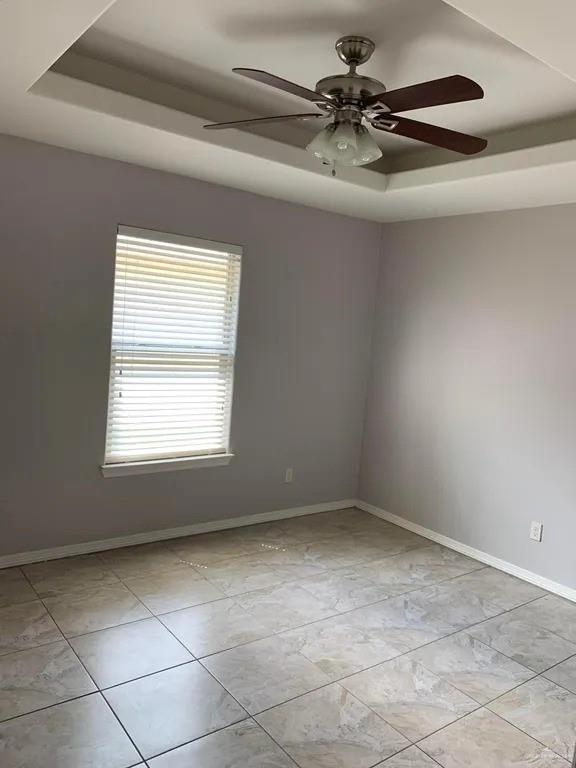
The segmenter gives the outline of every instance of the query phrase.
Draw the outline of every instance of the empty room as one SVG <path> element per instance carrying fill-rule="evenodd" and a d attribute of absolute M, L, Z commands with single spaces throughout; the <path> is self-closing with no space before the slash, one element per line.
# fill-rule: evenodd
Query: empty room
<path fill-rule="evenodd" d="M 17 768 L 576 768 L 576 6 L 572 0 L 132 0 L 0 0 L 0 301 L 2 333 L 0 504 L 0 767 Z"/>

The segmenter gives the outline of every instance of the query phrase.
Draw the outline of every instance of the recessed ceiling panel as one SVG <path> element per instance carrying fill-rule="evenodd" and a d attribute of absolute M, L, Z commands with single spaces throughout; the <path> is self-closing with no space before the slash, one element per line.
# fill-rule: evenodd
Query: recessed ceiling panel
<path fill-rule="evenodd" d="M 250 67 L 264 69 L 313 88 L 319 78 L 345 70 L 334 51 L 334 41 L 343 34 L 360 33 L 372 37 L 377 45 L 374 56 L 360 71 L 382 81 L 391 89 L 452 74 L 463 74 L 476 80 L 485 88 L 485 100 L 410 112 L 410 117 L 481 135 L 548 120 L 576 112 L 576 84 L 439 0 L 289 0 L 212 0 L 118 0 L 80 40 L 73 49 L 99 59 L 113 62 L 150 76 L 229 103 L 233 107 L 245 106 L 255 116 L 290 112 L 303 105 L 301 101 L 232 74 L 231 67 Z M 377 136 L 388 152 L 412 149 L 415 143 L 395 136 Z M 267 132 L 283 141 L 286 128 L 280 124 Z"/>

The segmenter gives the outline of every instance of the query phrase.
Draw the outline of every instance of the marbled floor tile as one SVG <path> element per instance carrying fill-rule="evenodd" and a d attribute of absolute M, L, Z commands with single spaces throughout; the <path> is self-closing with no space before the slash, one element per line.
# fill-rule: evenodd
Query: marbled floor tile
<path fill-rule="evenodd" d="M 479 704 L 413 660 L 406 657 L 399 657 L 345 679 L 339 683 L 348 690 L 411 741 L 417 741 L 476 709 Z"/>
<path fill-rule="evenodd" d="M 386 532 L 377 531 L 370 534 L 358 533 L 341 535 L 322 540 L 316 540 L 305 545 L 308 549 L 332 568 L 337 568 L 353 566 L 381 558 L 388 553 L 395 554 L 409 548 L 403 538 L 400 542 L 395 534 Z"/>
<path fill-rule="evenodd" d="M 472 636 L 535 672 L 540 672 L 569 657 L 576 654 L 576 645 L 555 634 L 544 627 L 534 624 L 527 620 L 525 612 L 512 611 L 472 627 L 468 631 Z"/>
<path fill-rule="evenodd" d="M 328 513 L 331 525 L 335 526 L 344 533 L 352 533 L 357 532 L 366 533 L 372 531 L 383 530 L 386 528 L 397 527 L 382 519 L 356 508 L 348 508 Z"/>
<path fill-rule="evenodd" d="M 231 599 L 227 598 L 195 607 L 161 615 L 159 619 L 197 658 L 229 649 L 264 637 L 270 634 L 267 627 L 259 623 L 255 616 Z"/>
<path fill-rule="evenodd" d="M 533 671 L 519 664 L 479 641 L 465 632 L 438 641 L 412 652 L 410 656 L 434 673 L 481 704 L 486 703 L 528 680 L 534 675 Z"/>
<path fill-rule="evenodd" d="M 445 768 L 569 768 L 568 763 L 556 754 L 489 711 L 483 709 L 477 711 L 434 734 L 419 743 L 419 747 Z"/>
<path fill-rule="evenodd" d="M 410 607 L 413 615 L 417 616 L 421 625 L 427 628 L 432 627 L 442 628 L 444 635 L 464 629 L 493 617 L 500 612 L 493 602 L 486 598 L 479 589 L 465 588 L 458 583 L 462 577 L 434 586 L 424 588 L 408 594 L 404 596 Z"/>
<path fill-rule="evenodd" d="M 256 553 L 269 551 L 279 547 L 281 548 L 298 544 L 299 540 L 294 536 L 290 534 L 283 524 L 284 520 L 279 522 L 270 522 L 240 527 L 233 530 L 234 538 L 252 553 Z"/>
<path fill-rule="evenodd" d="M 232 531 L 222 531 L 174 539 L 166 542 L 167 547 L 185 562 L 193 566 L 211 565 L 220 562 L 255 553 L 259 550 L 258 544 L 251 541 L 244 541 L 237 528 Z"/>
<path fill-rule="evenodd" d="M 250 643 L 203 659 L 203 664 L 250 714 L 257 713 L 332 682 L 317 666 L 298 651 L 298 644 L 291 642 L 289 638 L 278 636 Z"/>
<path fill-rule="evenodd" d="M 173 570 L 179 567 L 187 565 L 175 552 L 169 549 L 165 542 L 155 542 L 147 544 L 115 549 L 100 553 L 100 557 L 105 565 L 109 568 L 121 579 L 133 578 L 150 574 Z"/>
<path fill-rule="evenodd" d="M 286 532 L 302 543 L 317 541 L 330 538 L 334 536 L 342 536 L 345 532 L 339 527 L 338 522 L 330 519 L 330 513 L 318 513 L 315 514 L 292 518 L 282 521 L 282 526 Z"/>
<path fill-rule="evenodd" d="M 311 542 L 308 546 L 319 555 L 334 561 L 334 567 L 347 567 L 382 559 L 418 548 L 429 543 L 409 532 L 390 526 L 382 530 L 377 530 L 364 533 L 360 531 Z"/>
<path fill-rule="evenodd" d="M 345 532 L 352 526 L 363 525 L 372 518 L 373 519 L 371 515 L 355 507 L 345 507 L 347 508 L 323 512 L 319 514 L 309 515 L 306 517 L 312 521 L 318 521 L 322 520 L 325 524 L 327 523 Z"/>
<path fill-rule="evenodd" d="M 151 612 L 122 584 L 118 584 L 84 592 L 80 592 L 46 599 L 45 604 L 64 634 L 69 637 L 86 633 L 149 617 Z"/>
<path fill-rule="evenodd" d="M 93 694 L 80 699 L 60 704 L 10 720 L 0 725 L 0 755 L 2 759 L 2 768 L 127 768 L 139 764 L 141 758 L 100 694 Z"/>
<path fill-rule="evenodd" d="M 38 597 L 19 568 L 0 569 L 0 608 L 11 605 L 36 600 Z"/>
<path fill-rule="evenodd" d="M 0 655 L 53 642 L 62 639 L 62 634 L 40 601 L 34 601 L 8 606 L 0 609 Z"/>
<path fill-rule="evenodd" d="M 437 597 L 436 586 L 390 599 L 354 611 L 347 615 L 349 619 L 356 626 L 371 634 L 377 633 L 380 639 L 387 642 L 396 651 L 395 655 L 402 654 L 454 632 L 453 623 L 447 620 L 445 615 L 447 607 L 454 612 L 458 610 L 458 606 Z"/>
<path fill-rule="evenodd" d="M 337 612 L 347 611 L 383 600 L 390 596 L 386 589 L 358 572 L 353 568 L 346 568 L 331 571 L 298 581 L 299 586 L 324 602 Z"/>
<path fill-rule="evenodd" d="M 376 628 L 354 622 L 354 612 L 316 622 L 304 627 L 298 628 L 282 634 L 282 636 L 298 648 L 299 652 L 311 661 L 326 675 L 333 681 L 349 675 L 399 655 L 398 649 Z"/>
<path fill-rule="evenodd" d="M 379 584 L 388 591 L 389 595 L 395 595 L 423 587 L 430 586 L 485 567 L 479 562 L 453 551 L 437 545 L 433 545 L 426 547 L 418 548 L 405 553 L 374 561 L 356 567 L 357 573 Z"/>
<path fill-rule="evenodd" d="M 543 673 L 543 676 L 575 694 L 576 694 L 576 655 Z"/>
<path fill-rule="evenodd" d="M 394 526 L 390 526 L 382 530 L 377 530 L 366 533 L 356 533 L 350 537 L 354 545 L 362 554 L 362 559 L 355 562 L 365 562 L 385 558 L 421 548 L 428 548 L 430 544 L 429 540 L 423 538 L 406 530 Z"/>
<path fill-rule="evenodd" d="M 117 715 L 145 758 L 154 756 L 246 718 L 246 712 L 198 662 L 190 663 L 161 672 L 106 690 L 104 694 Z"/>
<path fill-rule="evenodd" d="M 150 618 L 71 638 L 70 643 L 100 688 L 104 688 L 122 683 L 190 661 L 194 658 L 171 634 L 156 618 Z"/>
<path fill-rule="evenodd" d="M 165 613 L 224 598 L 225 594 L 219 589 L 201 576 L 192 567 L 187 567 L 132 579 L 126 579 L 124 583 L 144 604 L 154 614 Z"/>
<path fill-rule="evenodd" d="M 537 678 L 526 683 L 491 703 L 488 708 L 506 720 L 532 736 L 566 759 L 571 759 L 574 754 L 576 742 L 576 695 L 543 678 Z"/>
<path fill-rule="evenodd" d="M 334 615 L 334 610 L 328 605 L 299 586 L 296 581 L 267 589 L 263 589 L 236 596 L 234 601 L 249 611 L 260 625 L 268 627 L 269 633 L 278 632 Z"/>
<path fill-rule="evenodd" d="M 333 684 L 267 711 L 256 718 L 273 739 L 282 746 L 301 768 L 368 768 L 410 745 L 406 739 L 338 684 Z"/>
<path fill-rule="evenodd" d="M 65 640 L 0 656 L 0 720 L 4 720 L 93 692 L 96 687 Z"/>
<path fill-rule="evenodd" d="M 192 742 L 151 760 L 149 764 L 150 768 L 191 768 L 196 765 L 200 768 L 295 768 L 295 764 L 253 720 L 246 720 Z"/>
<path fill-rule="evenodd" d="M 260 554 L 260 561 L 269 565 L 284 573 L 285 580 L 301 578 L 315 575 L 340 566 L 339 560 L 328 552 L 324 552 L 316 543 L 301 544 L 287 547 L 283 547 Z"/>
<path fill-rule="evenodd" d="M 494 615 L 515 608 L 546 594 L 542 589 L 496 569 L 487 567 L 482 569 L 459 577 L 450 582 L 451 587 L 464 595 L 472 594 L 488 607 L 490 612 Z"/>
<path fill-rule="evenodd" d="M 201 571 L 202 575 L 226 595 L 231 597 L 251 591 L 281 584 L 285 579 L 274 567 L 262 561 L 258 555 L 247 555 L 240 557 L 215 563 L 207 566 Z"/>
<path fill-rule="evenodd" d="M 353 535 L 366 535 L 383 533 L 387 530 L 392 535 L 406 533 L 406 531 L 379 518 L 354 508 L 311 515 L 305 517 L 282 521 L 283 526 L 292 530 L 304 540 L 311 541 L 339 536 L 346 537 Z"/>
<path fill-rule="evenodd" d="M 81 556 L 65 558 L 42 562 L 24 566 L 23 570 L 39 596 L 43 598 L 61 595 L 109 585 L 118 582 L 118 577 L 104 565 L 97 555 L 81 555 Z"/>
<path fill-rule="evenodd" d="M 517 616 L 537 626 L 545 628 L 568 641 L 576 644 L 576 603 L 553 595 L 547 595 L 541 599 L 520 608 L 516 612 Z"/>
<path fill-rule="evenodd" d="M 438 768 L 438 763 L 423 752 L 417 746 L 412 746 L 392 757 L 375 767 L 376 768 Z"/>

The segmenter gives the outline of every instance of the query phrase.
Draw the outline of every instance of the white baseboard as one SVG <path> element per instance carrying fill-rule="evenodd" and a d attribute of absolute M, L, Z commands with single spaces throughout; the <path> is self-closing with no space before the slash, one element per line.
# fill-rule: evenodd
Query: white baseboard
<path fill-rule="evenodd" d="M 408 530 L 412 532 L 479 561 L 510 574 L 560 596 L 576 602 L 576 589 L 561 584 L 479 550 L 443 535 L 433 530 L 407 520 L 361 500 L 356 500 L 355 506 L 362 510 Z"/>
<path fill-rule="evenodd" d="M 46 549 L 0 556 L 0 569 L 10 567 L 94 552 L 221 530 L 353 507 L 360 509 L 419 535 L 542 588 L 560 596 L 576 602 L 576 589 L 558 583 L 446 536 L 435 531 L 400 517 L 361 500 L 353 499 L 347 499 L 338 501 L 322 503 L 273 511 L 238 517 L 200 523 L 179 527 L 146 532 L 108 539 L 84 542 Z"/>
<path fill-rule="evenodd" d="M 0 569 L 15 566 L 128 546 L 215 531 L 329 511 L 337 510 L 355 506 L 357 500 L 347 499 L 338 501 L 284 509 L 244 516 L 200 523 L 174 528 L 146 532 L 108 539 L 92 541 L 60 546 L 52 548 L 0 556 Z"/>

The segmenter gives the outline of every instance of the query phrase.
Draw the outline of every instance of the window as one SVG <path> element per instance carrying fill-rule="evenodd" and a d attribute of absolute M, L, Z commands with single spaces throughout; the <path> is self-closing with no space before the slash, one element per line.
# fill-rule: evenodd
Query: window
<path fill-rule="evenodd" d="M 107 432 L 103 474 L 110 475 L 179 468 L 201 464 L 220 464 L 229 462 L 229 439 L 240 272 L 240 247 L 121 226 L 117 235 Z"/>

